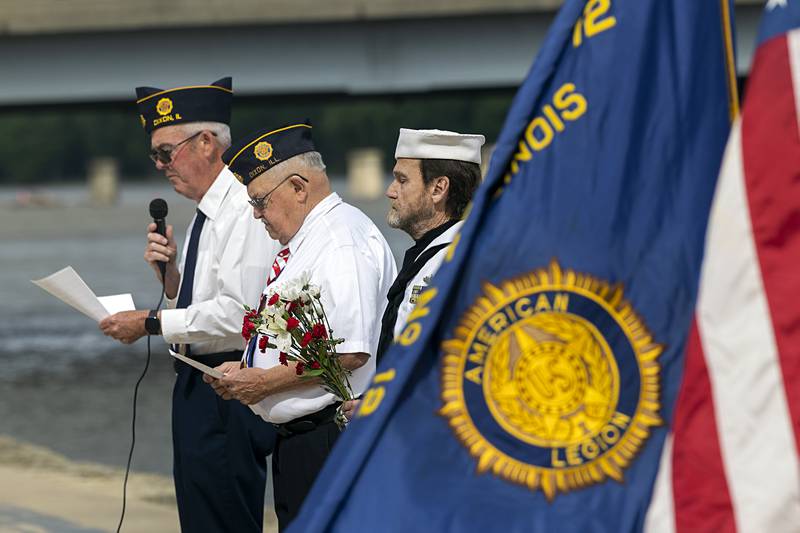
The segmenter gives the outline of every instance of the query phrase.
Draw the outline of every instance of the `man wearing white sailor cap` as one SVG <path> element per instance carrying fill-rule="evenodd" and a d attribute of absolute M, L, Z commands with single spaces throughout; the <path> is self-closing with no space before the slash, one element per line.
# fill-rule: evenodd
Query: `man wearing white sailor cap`
<path fill-rule="evenodd" d="M 380 338 L 375 362 L 380 362 L 394 339 L 402 330 L 419 294 L 426 286 L 443 261 L 447 248 L 463 224 L 461 219 L 481 180 L 481 148 L 486 140 L 483 135 L 458 133 L 439 130 L 417 130 L 401 128 L 395 153 L 396 161 L 393 171 L 393 180 L 385 193 L 390 202 L 386 218 L 389 225 L 404 231 L 415 240 L 415 244 L 406 251 L 401 270 L 387 294 L 388 304 L 382 317 Z M 352 415 L 357 402 L 349 402 L 345 407 L 346 415 Z"/>

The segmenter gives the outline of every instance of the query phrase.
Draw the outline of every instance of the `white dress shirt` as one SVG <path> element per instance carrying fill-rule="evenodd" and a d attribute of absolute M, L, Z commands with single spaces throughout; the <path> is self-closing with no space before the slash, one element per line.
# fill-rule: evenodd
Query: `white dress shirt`
<path fill-rule="evenodd" d="M 166 300 L 168 308 L 161 311 L 161 326 L 164 339 L 167 343 L 190 344 L 193 356 L 244 349 L 241 331 L 244 305 L 257 306 L 273 258 L 277 252 L 278 243 L 269 237 L 262 223 L 253 218 L 246 189 L 225 166 L 197 206 L 207 216 L 199 240 L 192 294 L 192 303 L 185 309 L 174 309 L 178 298 Z M 190 234 L 196 220 L 196 215 L 187 229 L 186 244 L 182 251 L 179 270 L 183 273 Z"/>
<path fill-rule="evenodd" d="M 399 337 L 405 327 L 409 315 L 416 305 L 416 300 L 418 296 L 429 284 L 430 280 L 442 264 L 447 252 L 448 248 L 444 247 L 428 260 L 419 272 L 407 285 L 403 301 L 398 309 L 397 319 L 395 323 L 393 334 L 395 338 Z M 451 243 L 465 222 L 461 221 L 449 228 L 443 233 L 434 239 L 419 255 L 431 248 L 446 243 Z"/>
<path fill-rule="evenodd" d="M 337 354 L 365 352 L 371 356 L 366 364 L 353 371 L 349 379 L 354 395 L 360 395 L 367 387 L 375 371 L 375 354 L 379 338 L 381 317 L 387 303 L 386 294 L 397 272 L 393 255 L 385 239 L 371 220 L 357 208 L 343 202 L 336 193 L 332 193 L 308 213 L 299 230 L 288 243 L 290 251 L 288 262 L 274 284 L 279 284 L 298 277 L 304 272 L 309 272 L 311 282 L 320 287 L 322 302 L 331 326 L 333 338 L 343 338 L 344 342 L 336 346 Z M 255 413 L 271 423 L 283 423 L 318 411 L 335 402 L 335 397 L 317 385 L 296 388 L 269 396 L 251 407 Z M 254 354 L 254 367 L 269 368 L 280 365 L 277 350 L 268 349 L 263 353 L 257 348 Z"/>

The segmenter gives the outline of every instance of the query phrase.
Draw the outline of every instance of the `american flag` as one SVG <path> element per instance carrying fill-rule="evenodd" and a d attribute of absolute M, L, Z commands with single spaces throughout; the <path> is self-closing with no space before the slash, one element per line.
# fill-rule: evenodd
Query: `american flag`
<path fill-rule="evenodd" d="M 710 216 L 696 313 L 687 348 L 684 377 L 672 429 L 664 448 L 656 488 L 646 522 L 647 532 L 800 532 L 800 256 L 800 0 L 770 0 L 766 5 L 741 116 L 734 123 L 723 163 Z"/>

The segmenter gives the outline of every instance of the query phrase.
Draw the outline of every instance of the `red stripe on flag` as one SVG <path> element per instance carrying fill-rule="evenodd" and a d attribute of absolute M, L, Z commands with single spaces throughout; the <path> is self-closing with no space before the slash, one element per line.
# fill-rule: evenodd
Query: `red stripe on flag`
<path fill-rule="evenodd" d="M 674 419 L 673 456 L 672 476 L 676 532 L 686 532 L 713 531 L 717 533 L 736 532 L 735 520 L 720 449 L 710 381 L 697 325 L 693 322 L 688 342 L 683 381 L 677 402 Z"/>
<path fill-rule="evenodd" d="M 742 116 L 742 149 L 746 185 L 755 243 L 773 326 L 796 444 L 800 452 L 800 141 L 786 36 L 768 41 L 758 49 L 755 57 Z"/>

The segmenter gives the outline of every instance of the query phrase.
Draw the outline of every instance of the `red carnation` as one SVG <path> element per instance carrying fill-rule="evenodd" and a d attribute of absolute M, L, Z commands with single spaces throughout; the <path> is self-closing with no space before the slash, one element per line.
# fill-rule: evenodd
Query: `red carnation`
<path fill-rule="evenodd" d="M 290 313 L 297 307 L 297 303 L 294 301 L 293 301 L 288 304 L 286 309 L 288 313 Z"/>
<path fill-rule="evenodd" d="M 326 328 L 322 323 L 318 323 L 313 326 L 312 331 L 314 338 L 326 338 L 328 337 Z"/>
<path fill-rule="evenodd" d="M 317 370 L 315 369 L 320 369 L 321 367 L 320 363 L 317 361 L 313 361 L 310 366 L 312 369 Z"/>
<path fill-rule="evenodd" d="M 264 353 L 267 347 L 268 342 L 268 338 L 266 336 L 262 336 L 259 340 L 259 348 L 262 353 Z"/>
<path fill-rule="evenodd" d="M 296 373 L 298 376 L 303 374 L 304 370 L 304 363 L 301 361 L 302 362 L 298 362 L 296 366 Z"/>
<path fill-rule="evenodd" d="M 287 354 L 284 352 L 280 352 L 279 356 L 279 360 L 280 364 L 285 365 L 283 366 L 288 366 Z"/>
<path fill-rule="evenodd" d="M 253 333 L 256 329 L 256 325 L 251 321 L 258 317 L 258 311 L 252 309 L 243 316 L 242 329 L 242 335 L 245 340 L 249 341 Z"/>
<path fill-rule="evenodd" d="M 306 331 L 308 332 L 305 332 L 300 343 L 301 347 L 305 348 L 311 341 L 313 337 L 311 332 Z"/>
<path fill-rule="evenodd" d="M 291 331 L 299 326 L 300 323 L 298 319 L 294 317 L 289 317 L 287 320 L 287 331 Z"/>
<path fill-rule="evenodd" d="M 280 299 L 280 297 L 278 293 L 274 293 L 270 298 L 267 304 L 271 306 L 276 304 Z"/>

